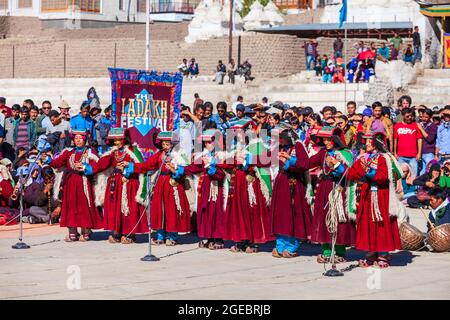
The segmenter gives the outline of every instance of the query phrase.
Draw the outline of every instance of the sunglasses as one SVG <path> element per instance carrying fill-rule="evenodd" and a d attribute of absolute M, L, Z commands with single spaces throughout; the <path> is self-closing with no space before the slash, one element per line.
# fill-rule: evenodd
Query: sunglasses
<path fill-rule="evenodd" d="M 47 107 L 45 107 L 41 109 L 45 110 L 50 110 L 52 108 Z"/>

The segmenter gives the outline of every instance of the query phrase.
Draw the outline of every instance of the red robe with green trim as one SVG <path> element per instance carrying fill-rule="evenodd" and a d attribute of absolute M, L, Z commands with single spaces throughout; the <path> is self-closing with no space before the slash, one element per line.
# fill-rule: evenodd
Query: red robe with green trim
<path fill-rule="evenodd" d="M 388 168 L 384 156 L 378 155 L 376 173 L 372 179 L 365 178 L 366 172 L 361 163 L 361 158 L 358 158 L 349 171 L 348 178 L 357 181 L 363 181 L 361 188 L 359 204 L 357 208 L 356 249 L 372 252 L 387 252 L 401 249 L 401 245 L 397 221 L 397 217 L 391 217 L 389 213 L 389 183 Z M 377 221 L 372 202 L 373 194 L 371 190 L 372 185 L 376 187 L 377 191 L 378 204 L 381 215 L 382 221 Z"/>

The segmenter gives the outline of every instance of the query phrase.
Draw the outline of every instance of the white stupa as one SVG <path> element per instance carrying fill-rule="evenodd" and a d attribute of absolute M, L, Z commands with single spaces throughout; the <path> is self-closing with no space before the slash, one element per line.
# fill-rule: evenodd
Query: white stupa
<path fill-rule="evenodd" d="M 268 22 L 273 26 L 277 26 L 283 24 L 284 20 L 277 7 L 272 1 L 269 1 L 267 5 L 264 8 L 264 10 L 265 16 Z"/>
<path fill-rule="evenodd" d="M 206 18 L 207 12 L 207 8 L 205 2 L 202 0 L 194 11 L 194 16 L 190 23 L 189 22 L 188 31 L 188 36 L 185 37 L 185 41 L 188 43 L 193 43 L 200 39 L 204 37 L 204 34 L 206 30 L 202 27 Z"/>
<path fill-rule="evenodd" d="M 206 30 L 205 39 L 213 37 L 219 37 L 223 35 L 224 31 L 222 25 L 222 18 L 223 20 L 221 9 L 222 9 L 219 0 L 215 0 L 217 1 L 213 1 L 210 7 L 208 7 L 208 12 L 205 19 L 203 26 L 202 27 Z"/>
<path fill-rule="evenodd" d="M 256 1 L 251 5 L 250 10 L 250 12 L 245 16 L 243 20 L 244 22 L 244 26 L 245 30 L 250 30 L 259 28 L 263 27 L 267 27 L 269 23 L 266 16 L 264 12 L 263 6 L 258 2 L 260 1 Z"/>
<path fill-rule="evenodd" d="M 243 32 L 242 31 L 243 27 L 243 20 L 240 15 L 239 12 L 242 8 L 242 4 L 241 0 L 235 1 L 237 0 L 234 0 L 234 4 L 233 8 L 234 8 L 233 16 L 234 34 L 238 35 Z M 230 9 L 230 0 L 225 0 L 222 9 L 222 25 L 224 29 L 224 35 L 228 35 L 229 31 Z"/>

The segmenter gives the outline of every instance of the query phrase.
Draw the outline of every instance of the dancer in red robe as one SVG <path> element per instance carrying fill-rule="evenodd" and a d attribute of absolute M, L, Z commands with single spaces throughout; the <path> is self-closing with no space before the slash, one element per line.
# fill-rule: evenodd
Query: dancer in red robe
<path fill-rule="evenodd" d="M 72 136 L 75 146 L 73 149 L 65 149 L 59 156 L 53 159 L 47 156 L 47 162 L 53 168 L 59 168 L 66 167 L 63 178 L 63 190 L 61 211 L 60 226 L 69 228 L 69 235 L 64 239 L 69 242 L 78 241 L 89 241 L 91 236 L 92 229 L 101 229 L 103 226 L 103 220 L 96 206 L 93 184 L 93 175 L 95 166 L 98 158 L 89 147 L 85 146 L 87 138 L 87 132 L 82 130 L 72 131 Z M 81 229 L 81 237 L 78 231 L 79 226 Z"/>
<path fill-rule="evenodd" d="M 201 154 L 201 159 L 197 159 L 191 164 L 184 169 L 186 174 L 194 174 L 201 173 L 198 190 L 197 213 L 197 233 L 199 238 L 203 239 L 207 239 L 207 241 L 200 240 L 199 247 L 204 248 L 208 248 L 212 250 L 224 248 L 223 236 L 224 230 L 225 203 L 223 185 L 225 174 L 223 170 L 217 167 L 217 163 L 220 162 L 221 152 L 216 150 L 215 145 L 215 137 L 220 134 L 218 130 L 206 130 L 200 137 L 204 143 L 204 150 Z"/>
<path fill-rule="evenodd" d="M 359 261 L 360 267 L 369 267 L 373 265 L 381 268 L 385 268 L 389 266 L 389 252 L 396 250 L 401 249 L 401 245 L 397 221 L 396 212 L 390 212 L 390 202 L 395 200 L 391 196 L 390 188 L 394 188 L 393 160 L 389 155 L 385 146 L 383 133 L 369 133 L 362 136 L 365 140 L 366 149 L 366 153 L 358 157 L 354 165 L 350 168 L 348 176 L 350 180 L 362 181 L 359 204 L 357 210 L 356 248 L 360 250 L 368 251 L 366 259 Z"/>
<path fill-rule="evenodd" d="M 234 165 L 226 164 L 225 167 L 232 170 L 228 195 L 224 226 L 224 240 L 231 240 L 235 242 L 231 249 L 232 252 L 239 252 L 254 253 L 258 252 L 258 244 L 263 244 L 274 239 L 270 229 L 270 215 L 269 211 L 270 199 L 262 190 L 264 183 L 256 169 L 258 165 L 258 159 L 254 159 L 249 152 L 243 149 L 237 148 L 234 160 Z M 243 141 L 240 142 L 243 146 Z"/>
<path fill-rule="evenodd" d="M 132 174 L 126 178 L 123 174 L 123 167 L 120 167 L 123 161 L 137 163 L 142 162 L 142 156 L 136 146 L 131 146 L 128 138 L 124 129 L 120 128 L 112 128 L 108 135 L 108 139 L 114 141 L 114 146 L 100 158 L 97 164 L 95 173 L 105 172 L 103 176 L 107 178 L 106 185 L 99 182 L 101 175 L 97 175 L 97 179 L 96 194 L 100 201 L 96 205 L 104 205 L 104 229 L 112 231 L 114 233 L 107 238 L 110 243 L 115 243 L 130 244 L 135 242 L 135 234 L 146 233 L 148 230 L 144 200 L 142 196 L 145 181 L 143 174 Z M 100 193 L 103 197 L 99 197 Z M 126 139 L 128 143 L 125 144 Z"/>
<path fill-rule="evenodd" d="M 300 244 L 300 240 L 306 240 L 310 238 L 311 211 L 307 199 L 306 191 L 309 180 L 309 173 L 294 166 L 289 166 L 289 158 L 297 153 L 300 148 L 305 149 L 303 143 L 299 141 L 295 144 L 293 135 L 296 134 L 285 129 L 280 136 L 280 151 L 279 155 L 280 163 L 280 169 L 274 183 L 271 205 L 271 211 L 272 233 L 276 235 L 276 246 L 272 252 L 272 256 L 278 258 L 289 258 L 296 257 Z"/>
<path fill-rule="evenodd" d="M 311 242 L 322 244 L 322 253 L 317 258 L 318 263 L 328 263 L 332 254 L 331 244 L 332 240 L 330 229 L 332 225 L 327 225 L 327 216 L 331 207 L 337 216 L 338 215 L 336 246 L 336 253 L 335 262 L 340 263 L 345 262 L 346 246 L 350 246 L 355 244 L 355 232 L 354 219 L 356 219 L 356 205 L 354 197 L 355 187 L 349 184 L 344 176 L 347 169 L 352 163 L 352 156 L 350 152 L 346 150 L 342 132 L 340 129 L 332 127 L 322 127 L 315 136 L 319 144 L 324 147 L 316 154 L 310 157 L 304 148 L 298 148 L 296 156 L 294 158 L 295 166 L 302 170 L 308 170 L 317 167 L 321 167 L 321 171 L 315 191 L 314 208 L 311 229 Z"/>
<path fill-rule="evenodd" d="M 156 153 L 143 163 L 136 163 L 123 161 L 122 166 L 127 168 L 124 175 L 129 176 L 134 173 L 147 173 L 148 171 L 159 170 L 160 174 L 156 182 L 151 199 L 151 207 L 150 220 L 152 230 L 157 230 L 157 239 L 152 241 L 156 245 L 165 244 L 172 247 L 178 243 L 178 232 L 186 233 L 191 231 L 189 203 L 183 186 L 182 179 L 184 172 L 184 167 L 176 165 L 171 161 L 178 158 L 172 151 L 173 132 L 160 132 L 157 138 L 161 143 L 161 150 Z"/>

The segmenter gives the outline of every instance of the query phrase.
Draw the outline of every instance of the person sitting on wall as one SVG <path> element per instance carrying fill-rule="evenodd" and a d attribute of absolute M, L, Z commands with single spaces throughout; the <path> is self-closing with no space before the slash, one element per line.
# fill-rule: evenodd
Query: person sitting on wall
<path fill-rule="evenodd" d="M 197 77 L 199 74 L 199 68 L 198 64 L 195 59 L 196 58 L 192 58 L 189 65 L 189 73 L 191 76 L 192 77 Z"/>

